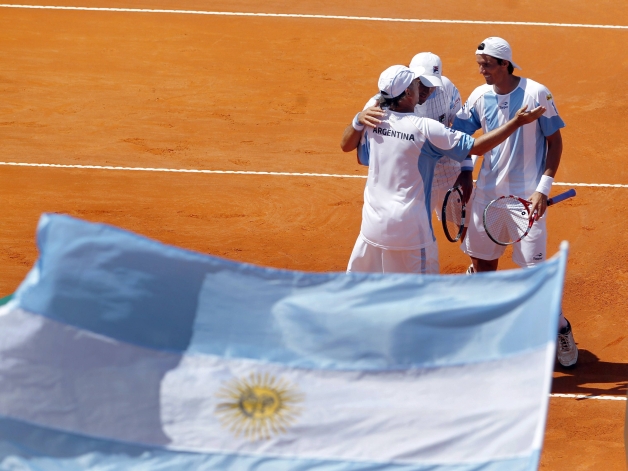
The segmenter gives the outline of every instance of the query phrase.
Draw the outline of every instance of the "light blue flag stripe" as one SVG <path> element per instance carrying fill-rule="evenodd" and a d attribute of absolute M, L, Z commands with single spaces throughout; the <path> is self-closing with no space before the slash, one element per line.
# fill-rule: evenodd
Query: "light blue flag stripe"
<path fill-rule="evenodd" d="M 544 346 L 556 335 L 556 317 L 547 315 L 549 303 L 556 313 L 561 298 L 555 283 L 546 283 L 558 274 L 560 264 L 558 260 L 527 270 L 513 271 L 505 274 L 484 276 L 481 281 L 483 295 L 478 295 L 478 280 L 460 276 L 439 277 L 407 275 L 351 275 L 339 274 L 332 278 L 290 273 L 273 274 L 259 273 L 254 267 L 247 270 L 228 270 L 208 275 L 200 296 L 199 308 L 189 351 L 238 358 L 255 358 L 298 367 L 340 369 L 401 369 L 411 367 L 442 366 L 473 363 L 499 359 Z"/>
<path fill-rule="evenodd" d="M 15 302 L 28 311 L 125 342 L 156 349 L 204 353 L 233 358 L 251 358 L 300 367 L 339 369 L 397 369 L 415 366 L 441 366 L 494 360 L 541 347 L 554 340 L 560 306 L 562 280 L 561 259 L 556 259 L 529 269 L 487 274 L 476 277 L 357 274 L 332 273 L 316 274 L 286 271 L 239 264 L 174 248 L 109 226 L 87 224 L 65 216 L 43 216 L 39 230 L 40 258 L 35 269 L 16 293 Z M 85 253 L 94 254 L 86 266 Z"/>
<path fill-rule="evenodd" d="M 125 470 L 132 471 L 239 471 L 244 470 L 267 471 L 532 471 L 537 469 L 539 453 L 520 458 L 463 465 L 398 465 L 387 463 L 379 463 L 300 459 L 286 459 L 264 456 L 249 456 L 238 454 L 207 454 L 178 452 L 164 449 L 97 439 L 76 434 L 57 431 L 0 416 L 0 471 L 103 471 Z"/>

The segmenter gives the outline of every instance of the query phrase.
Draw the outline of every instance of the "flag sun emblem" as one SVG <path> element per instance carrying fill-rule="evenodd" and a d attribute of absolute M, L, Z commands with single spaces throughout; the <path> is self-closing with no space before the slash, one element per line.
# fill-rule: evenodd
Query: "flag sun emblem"
<path fill-rule="evenodd" d="M 215 411 L 224 426 L 238 437 L 243 437 L 253 441 L 267 439 L 284 432 L 295 421 L 301 410 L 298 404 L 302 402 L 304 397 L 295 387 L 283 380 L 277 380 L 273 375 L 252 373 L 249 378 L 235 379 L 224 386 L 217 394 L 222 401 L 218 403 Z"/>

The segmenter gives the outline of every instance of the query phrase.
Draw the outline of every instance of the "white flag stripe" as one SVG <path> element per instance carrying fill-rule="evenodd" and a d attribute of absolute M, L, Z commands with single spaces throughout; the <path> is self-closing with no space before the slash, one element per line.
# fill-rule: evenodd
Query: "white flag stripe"
<path fill-rule="evenodd" d="M 506 459 L 528 454 L 537 445 L 530 440 L 542 412 L 538 399 L 545 391 L 535 370 L 544 357 L 553 356 L 552 346 L 546 349 L 499 361 L 443 368 L 406 370 L 398 372 L 355 372 L 293 369 L 246 360 L 228 360 L 206 356 L 185 357 L 177 369 L 168 372 L 162 384 L 162 420 L 175 448 L 201 452 L 222 450 L 255 454 L 261 451 L 277 456 L 296 456 L 318 459 L 407 463 L 468 463 L 486 459 Z M 263 443 L 228 434 L 215 414 L 218 403 L 217 391 L 234 378 L 247 378 L 260 373 L 284 380 L 304 396 L 303 402 L 296 404 L 301 410 L 291 427 Z M 247 418 L 241 415 L 235 418 L 246 430 Z M 445 446 L 456 436 L 456 447 Z M 488 405 L 486 396 L 494 398 Z M 201 414 L 189 412 L 203 410 Z"/>

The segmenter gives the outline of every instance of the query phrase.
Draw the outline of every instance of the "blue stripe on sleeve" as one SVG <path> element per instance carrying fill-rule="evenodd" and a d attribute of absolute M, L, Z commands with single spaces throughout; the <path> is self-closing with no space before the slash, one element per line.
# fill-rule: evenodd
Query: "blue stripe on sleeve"
<path fill-rule="evenodd" d="M 370 161 L 370 148 L 368 136 L 368 130 L 365 131 L 358 145 L 357 152 L 358 161 L 361 165 L 368 166 Z"/>
<path fill-rule="evenodd" d="M 549 118 L 544 116 L 541 116 L 538 121 L 541 129 L 542 134 L 547 137 L 550 136 L 560 129 L 566 126 L 564 122 L 558 114 Z"/>

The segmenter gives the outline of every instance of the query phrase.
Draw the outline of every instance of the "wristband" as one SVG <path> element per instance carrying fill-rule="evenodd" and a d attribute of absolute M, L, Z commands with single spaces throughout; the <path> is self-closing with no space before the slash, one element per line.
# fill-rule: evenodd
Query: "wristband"
<path fill-rule="evenodd" d="M 462 161 L 461 166 L 461 171 L 473 171 L 474 167 L 474 163 L 470 156 L 468 156 Z"/>
<path fill-rule="evenodd" d="M 357 131 L 361 131 L 364 129 L 365 125 L 360 123 L 358 120 L 358 117 L 360 113 L 357 113 L 353 120 L 352 125 L 353 128 Z"/>
<path fill-rule="evenodd" d="M 552 184 L 554 179 L 553 178 L 546 175 L 543 175 L 540 180 L 539 184 L 537 186 L 536 191 L 548 196 L 550 192 Z"/>

